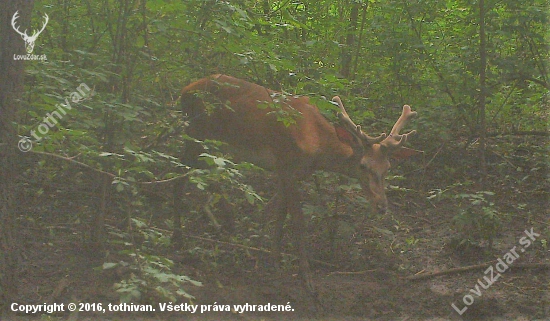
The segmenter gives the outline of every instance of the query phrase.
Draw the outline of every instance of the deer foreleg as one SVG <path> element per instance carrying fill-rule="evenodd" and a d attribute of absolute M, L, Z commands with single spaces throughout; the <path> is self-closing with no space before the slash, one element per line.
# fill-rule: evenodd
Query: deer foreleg
<path fill-rule="evenodd" d="M 272 262 L 271 263 L 275 266 L 279 266 L 282 245 L 283 231 L 284 224 L 286 219 L 287 210 L 286 206 L 282 200 L 282 194 L 278 193 L 273 196 L 270 201 L 266 204 L 265 208 L 266 216 L 269 217 L 269 221 L 274 223 L 274 227 L 272 235 L 271 258 Z"/>

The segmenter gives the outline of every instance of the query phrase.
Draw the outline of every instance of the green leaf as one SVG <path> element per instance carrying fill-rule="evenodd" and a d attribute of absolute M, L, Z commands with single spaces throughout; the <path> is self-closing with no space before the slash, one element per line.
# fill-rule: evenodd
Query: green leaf
<path fill-rule="evenodd" d="M 109 263 L 107 262 L 103 264 L 103 269 L 106 270 L 114 268 L 118 266 L 120 264 L 116 263 Z"/>

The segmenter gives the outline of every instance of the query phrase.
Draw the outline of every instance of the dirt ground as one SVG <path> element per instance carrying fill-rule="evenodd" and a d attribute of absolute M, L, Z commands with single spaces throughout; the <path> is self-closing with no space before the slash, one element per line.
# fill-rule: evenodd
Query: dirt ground
<path fill-rule="evenodd" d="M 454 151 L 442 151 L 426 172 L 408 172 L 407 164 L 400 169 L 408 179 L 399 183 L 403 188 L 388 191 L 392 210 L 385 215 L 363 214 L 364 210 L 349 204 L 342 207 L 337 220 L 309 220 L 307 237 L 313 273 L 318 292 L 318 309 L 306 293 L 298 276 L 295 256 L 285 256 L 281 270 L 273 270 L 266 264 L 267 256 L 254 248 L 269 248 L 267 237 L 245 237 L 250 242 L 239 247 L 189 238 L 185 248 L 198 247 L 217 252 L 213 259 L 205 259 L 184 249 L 167 253 L 176 263 L 177 271 L 203 283 L 201 287 L 190 285 L 186 290 L 196 298 L 189 303 L 207 309 L 233 309 L 228 312 L 160 312 L 156 303 L 157 312 L 79 313 L 61 313 L 49 315 L 4 315 L 1 320 L 291 320 L 488 320 L 493 321 L 550 320 L 550 244 L 550 234 L 548 172 L 537 168 L 536 175 L 528 175 L 537 164 L 529 159 L 490 159 L 490 185 L 483 188 L 494 192 L 493 205 L 500 212 L 507 212 L 510 218 L 500 227 L 491 247 L 484 241 L 466 245 L 460 244 L 464 231 L 457 228 L 454 219 L 462 203 L 455 197 L 427 199 L 436 191 L 457 194 L 481 189 L 468 166 L 460 171 L 449 170 L 454 160 L 461 157 L 475 164 L 475 153 L 459 155 Z M 104 257 L 92 257 L 80 230 L 69 226 L 47 229 L 35 222 L 24 222 L 21 232 L 23 238 L 20 271 L 20 303 L 27 304 L 82 302 L 89 303 L 117 304 L 120 300 L 112 287 L 123 276 L 115 272 L 95 269 L 105 261 Z M 292 311 L 278 312 L 237 312 L 233 305 L 247 305 L 290 305 Z M 240 220 L 235 234 L 208 235 L 214 239 L 234 243 L 238 236 L 247 235 L 246 222 Z M 35 203 L 22 204 L 24 211 L 55 213 L 71 209 L 68 203 L 65 208 L 33 208 Z M 304 205 L 312 200 L 313 182 L 304 182 Z M 445 274 L 414 280 L 409 277 L 419 274 L 447 271 Z M 464 180 L 471 176 L 474 185 L 452 187 L 455 182 Z M 326 235 L 329 223 L 337 230 L 333 241 Z M 465 271 L 451 270 L 483 263 L 487 265 Z M 499 260 L 514 260 L 506 270 Z M 293 252 L 290 237 L 284 252 Z M 492 285 L 487 286 L 490 270 L 494 272 Z M 205 236 L 192 228 L 185 233 Z M 326 187 L 327 199 L 332 199 L 330 187 Z M 410 168 L 423 162 L 413 159 Z M 46 191 L 45 197 L 59 197 Z M 520 171 L 507 163 L 522 167 Z"/>

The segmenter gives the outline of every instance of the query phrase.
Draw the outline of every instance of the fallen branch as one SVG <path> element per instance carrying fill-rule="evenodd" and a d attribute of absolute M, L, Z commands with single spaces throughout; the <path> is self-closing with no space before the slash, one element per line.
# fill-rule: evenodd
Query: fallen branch
<path fill-rule="evenodd" d="M 497 263 L 497 259 L 492 261 L 480 264 L 450 269 L 446 270 L 428 273 L 418 274 L 407 277 L 404 279 L 411 280 L 417 280 L 430 278 L 443 275 L 455 274 L 469 271 L 483 269 L 493 265 L 493 264 Z M 512 269 L 516 268 L 519 269 L 550 269 L 550 263 L 518 263 L 508 266 Z"/>
<path fill-rule="evenodd" d="M 361 275 L 377 271 L 377 269 L 370 269 L 372 270 L 354 271 L 335 271 L 328 274 L 328 276 L 337 275 Z"/>

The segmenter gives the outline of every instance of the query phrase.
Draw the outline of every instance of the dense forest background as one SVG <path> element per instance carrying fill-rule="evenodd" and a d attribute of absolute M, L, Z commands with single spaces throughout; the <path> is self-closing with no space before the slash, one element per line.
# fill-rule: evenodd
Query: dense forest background
<path fill-rule="evenodd" d="M 430 272 L 491 262 L 514 246 L 524 230 L 535 229 L 541 236 L 520 260 L 534 265 L 511 275 L 477 300 L 470 313 L 480 318 L 499 317 L 544 319 L 550 317 L 547 269 L 550 237 L 548 203 L 550 179 L 548 175 L 549 97 L 548 0 L 341 0 L 337 1 L 215 0 L 126 0 L 112 1 L 34 0 L 34 8 L 11 8 L 2 15 L 2 59 L 6 61 L 9 41 L 19 41 L 18 54 L 24 55 L 23 40 L 10 40 L 12 9 L 21 10 L 20 30 L 40 29 L 47 13 L 49 22 L 37 39 L 33 54 L 47 56 L 46 60 L 14 62 L 24 80 L 17 97 L 10 96 L 10 114 L 4 97 L 0 141 L 3 228 L 2 285 L 4 308 L 10 302 L 59 302 L 69 300 L 123 302 L 202 302 L 231 300 L 292 303 L 302 316 L 309 312 L 292 277 L 295 256 L 284 256 L 285 281 L 253 287 L 250 280 L 263 280 L 264 251 L 270 241 L 268 218 L 262 214 L 275 189 L 270 174 L 250 164 L 236 164 L 209 144 L 212 152 L 201 157 L 210 167 L 195 170 L 180 161 L 186 140 L 185 120 L 178 106 L 179 91 L 190 82 L 214 73 L 229 74 L 282 92 L 309 96 L 330 120 L 337 120 L 330 98 L 339 94 L 353 119 L 372 135 L 388 131 L 406 103 L 419 113 L 410 126 L 419 132 L 408 145 L 424 154 L 395 164 L 388 180 L 389 215 L 373 214 L 355 181 L 322 172 L 303 182 L 303 208 L 308 218 L 308 241 L 320 275 L 343 278 L 320 281 L 321 297 L 332 314 L 376 318 L 458 316 L 449 305 L 461 299 L 482 275 L 483 269 L 464 276 L 447 276 L 449 283 L 416 285 L 404 291 L 402 278 L 424 270 Z M 184 217 L 185 245 L 175 250 L 170 246 L 174 182 L 184 177 L 195 187 L 184 196 L 195 201 Z M 17 81 L 3 63 L 5 82 Z M 59 117 L 52 114 L 61 107 L 68 111 Z M 294 252 L 290 241 L 285 252 Z M 82 98 L 72 103 L 75 93 Z"/>

